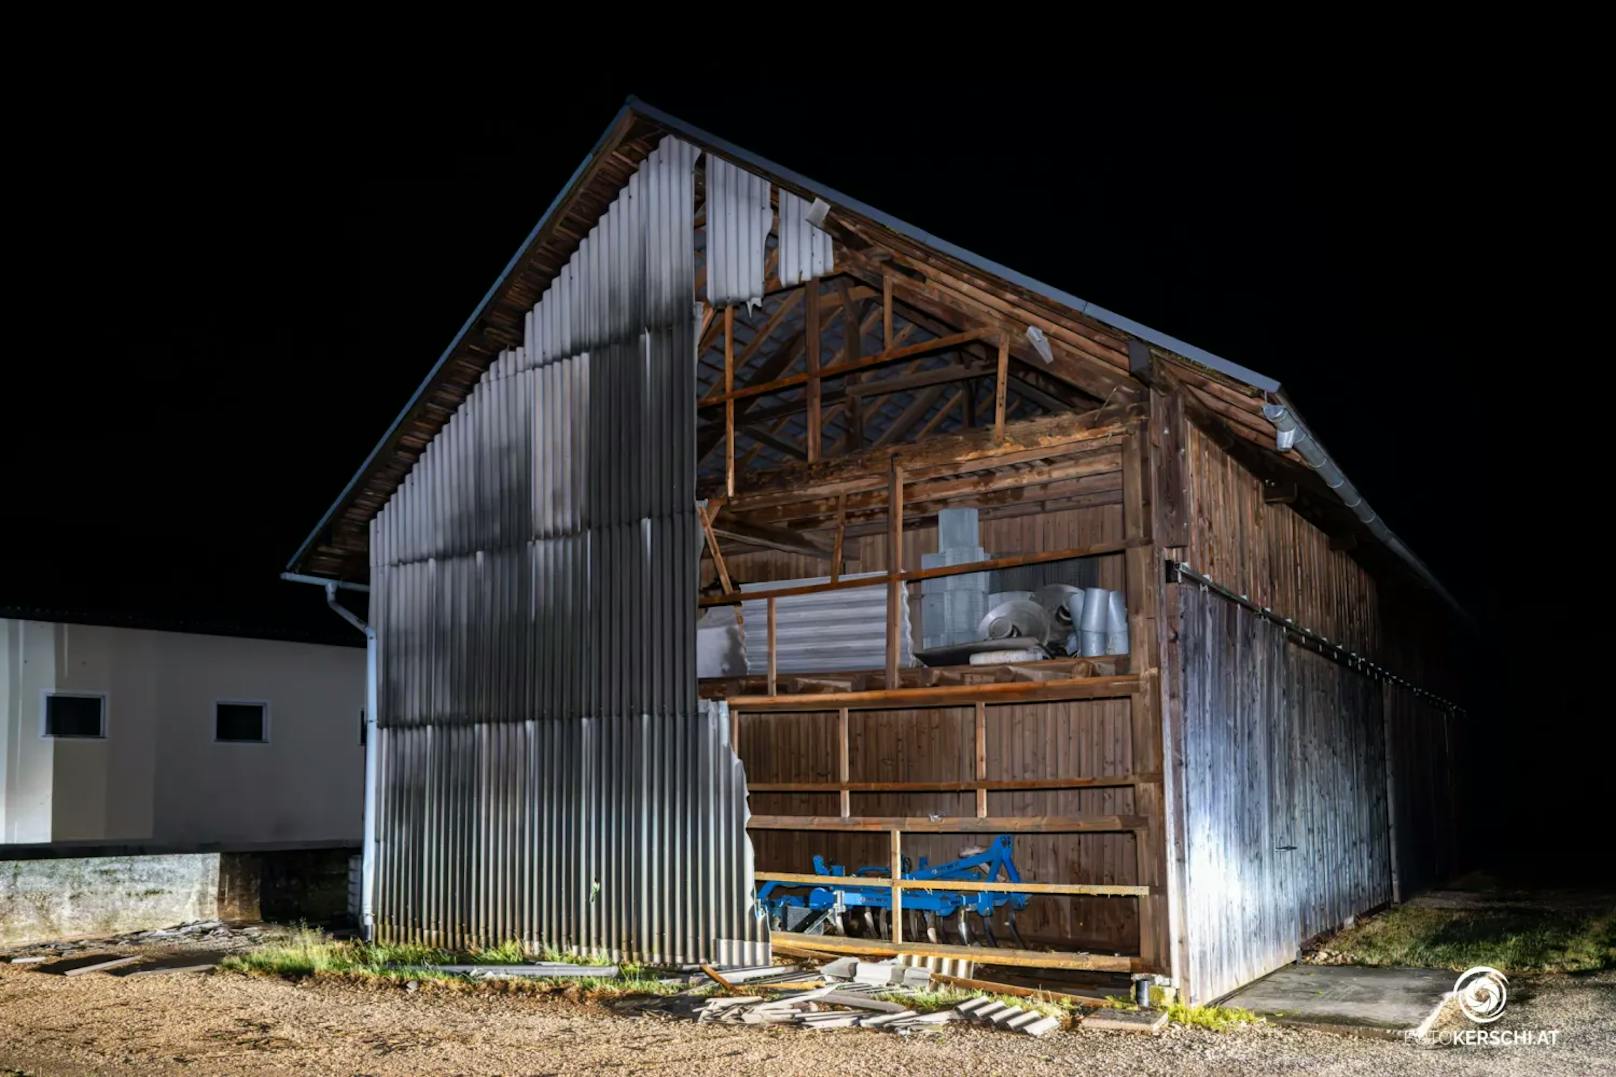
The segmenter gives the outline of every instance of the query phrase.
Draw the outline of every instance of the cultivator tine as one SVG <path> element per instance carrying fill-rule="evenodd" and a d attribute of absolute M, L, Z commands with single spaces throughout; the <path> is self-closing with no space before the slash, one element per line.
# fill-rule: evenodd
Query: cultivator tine
<path fill-rule="evenodd" d="M 866 937 L 875 938 L 880 937 L 873 912 L 867 905 L 863 910 L 863 925 L 866 933 Z"/>
<path fill-rule="evenodd" d="M 990 919 L 986 915 L 978 914 L 985 935 L 988 940 L 988 944 L 993 947 L 998 947 L 999 944 L 993 932 Z"/>
<path fill-rule="evenodd" d="M 959 933 L 962 945 L 970 946 L 970 934 L 965 910 L 963 908 L 957 913 L 958 921 Z"/>
<path fill-rule="evenodd" d="M 933 944 L 939 943 L 940 939 L 935 916 L 929 912 L 924 912 L 922 916 L 926 938 Z"/>
<path fill-rule="evenodd" d="M 1008 914 L 1008 923 L 1017 943 L 1017 947 L 1024 950 L 1028 948 L 1019 930 L 1016 920 L 1016 916 L 1013 908 Z"/>

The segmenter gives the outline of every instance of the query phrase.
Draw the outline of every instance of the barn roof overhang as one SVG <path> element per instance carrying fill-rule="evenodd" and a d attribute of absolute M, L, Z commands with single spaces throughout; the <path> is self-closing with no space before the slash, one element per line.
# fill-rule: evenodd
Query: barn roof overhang
<path fill-rule="evenodd" d="M 1049 327 L 1063 345 L 1047 374 L 1098 401 L 1115 402 L 1167 381 L 1183 391 L 1197 421 L 1214 429 L 1263 475 L 1287 475 L 1312 493 L 1312 504 L 1338 526 L 1366 521 L 1367 503 L 1346 513 L 1311 461 L 1277 443 L 1278 430 L 1263 408 L 1279 404 L 1291 421 L 1301 424 L 1300 414 L 1275 379 L 973 253 L 630 96 L 542 216 L 380 440 L 288 564 L 288 571 L 337 580 L 362 581 L 368 576 L 368 526 L 424 450 L 502 350 L 520 345 L 524 318 L 624 184 L 661 138 L 670 134 L 723 157 L 803 197 L 824 199 L 833 209 L 828 227 L 855 268 L 896 274 L 905 285 L 923 290 L 929 266 L 951 273 L 985 298 L 1003 300 L 1007 320 Z M 1364 528 L 1379 547 L 1462 614 L 1462 608 L 1429 569 L 1382 522 Z M 1303 424 L 1301 437 L 1329 460 L 1320 441 Z M 875 261 L 863 262 L 861 251 L 876 252 Z"/>

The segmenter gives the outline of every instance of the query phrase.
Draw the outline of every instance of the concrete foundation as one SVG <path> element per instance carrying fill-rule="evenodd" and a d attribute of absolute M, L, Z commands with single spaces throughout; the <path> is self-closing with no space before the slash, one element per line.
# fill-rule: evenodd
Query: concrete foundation
<path fill-rule="evenodd" d="M 1442 1005 L 1445 994 L 1453 989 L 1455 974 L 1448 970 L 1378 967 L 1289 965 L 1231 994 L 1224 1004 L 1245 1008 L 1276 1021 L 1334 1031 L 1398 1036 L 1419 1028 Z"/>
<path fill-rule="evenodd" d="M 0 947 L 80 937 L 100 937 L 206 919 L 335 921 L 347 916 L 348 847 L 341 848 L 81 856 L 31 856 L 26 859 L 0 859 Z"/>

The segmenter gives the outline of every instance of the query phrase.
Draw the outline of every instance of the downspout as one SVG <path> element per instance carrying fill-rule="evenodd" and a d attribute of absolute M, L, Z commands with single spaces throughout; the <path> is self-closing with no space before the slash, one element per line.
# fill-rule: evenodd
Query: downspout
<path fill-rule="evenodd" d="M 318 584 L 324 587 L 328 606 L 366 637 L 366 672 L 364 762 L 364 791 L 362 829 L 360 926 L 364 941 L 372 941 L 374 937 L 374 885 L 377 847 L 377 820 L 376 807 L 378 752 L 377 731 L 377 640 L 374 628 L 336 600 L 338 588 L 368 592 L 368 586 L 289 573 L 282 573 L 282 579 L 292 582 Z"/>
<path fill-rule="evenodd" d="M 1361 521 L 1379 541 L 1413 569 L 1422 582 L 1451 606 L 1465 623 L 1469 624 L 1469 617 L 1459 602 L 1441 583 L 1426 565 L 1389 529 L 1304 424 L 1292 405 L 1277 401 L 1263 405 L 1263 415 L 1276 428 L 1276 448 L 1282 453 L 1294 449 L 1299 456 Z"/>

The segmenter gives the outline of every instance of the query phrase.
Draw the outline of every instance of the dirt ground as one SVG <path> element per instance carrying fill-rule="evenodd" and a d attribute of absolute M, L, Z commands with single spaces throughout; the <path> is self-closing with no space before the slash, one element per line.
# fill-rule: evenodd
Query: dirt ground
<path fill-rule="evenodd" d="M 1042 1040 L 963 1025 L 909 1038 L 861 1029 L 815 1032 L 789 1027 L 701 1025 L 638 1004 L 598 1005 L 540 996 L 326 980 L 297 982 L 222 972 L 126 977 L 95 973 L 63 978 L 18 965 L 0 965 L 0 1073 L 412 1074 L 713 1073 L 775 1077 L 855 1071 L 876 1074 L 1165 1074 L 1276 1073 L 1304 1068 L 1315 1074 L 1584 1074 L 1616 1071 L 1616 974 L 1547 977 L 1516 990 L 1502 1029 L 1559 1029 L 1558 1046 L 1429 1047 L 1264 1026 L 1219 1033 L 1175 1027 L 1159 1037 L 1080 1030 L 1057 1032 Z"/>

